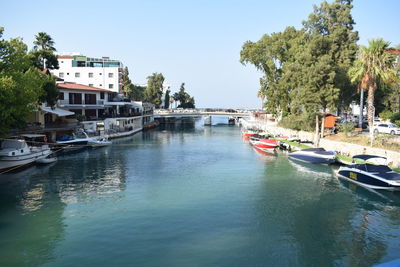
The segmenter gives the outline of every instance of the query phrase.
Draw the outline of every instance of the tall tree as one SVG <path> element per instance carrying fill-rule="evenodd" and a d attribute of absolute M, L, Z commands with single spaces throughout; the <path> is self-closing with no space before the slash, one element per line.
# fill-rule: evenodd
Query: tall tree
<path fill-rule="evenodd" d="M 166 90 L 164 101 L 164 108 L 167 109 L 169 108 L 170 102 L 170 90 Z"/>
<path fill-rule="evenodd" d="M 398 79 L 394 63 L 394 56 L 386 52 L 389 47 L 390 43 L 385 41 L 382 39 L 373 39 L 368 41 L 370 47 L 360 46 L 358 57 L 354 63 L 353 67 L 349 71 L 352 82 L 357 82 L 361 88 L 365 88 L 368 93 L 367 103 L 368 107 L 368 120 L 370 129 L 372 129 L 375 109 L 374 104 L 375 93 L 377 89 L 378 83 L 385 84 L 390 84 L 394 82 Z"/>
<path fill-rule="evenodd" d="M 155 105 L 156 108 L 160 108 L 161 103 L 162 103 L 161 99 L 163 92 L 163 84 L 165 79 L 163 75 L 160 73 L 153 73 L 152 75 L 147 77 L 148 81 L 147 86 L 144 92 L 144 96 L 145 100 Z"/>
<path fill-rule="evenodd" d="M 357 48 L 358 33 L 353 28 L 354 22 L 350 13 L 352 7 L 351 0 L 338 0 L 330 4 L 324 1 L 319 7 L 314 6 L 314 11 L 303 24 L 303 29 L 297 30 L 293 27 L 288 27 L 282 32 L 263 35 L 258 42 L 246 42 L 242 47 L 240 60 L 242 64 L 250 63 L 263 72 L 263 76 L 260 80 L 260 87 L 258 96 L 266 100 L 264 104 L 267 111 L 276 115 L 284 117 L 292 115 L 309 114 L 329 109 L 333 111 L 339 104 L 346 105 L 355 93 L 348 76 L 347 71 L 354 59 Z M 307 115 L 304 120 L 309 120 Z"/>
<path fill-rule="evenodd" d="M 1 39 L 4 29 L 0 26 L 0 122 L 0 134 L 6 133 L 8 129 L 23 126 L 28 115 L 36 109 L 39 98 L 43 95 L 43 91 L 45 76 L 39 72 L 37 68 L 33 66 L 31 61 L 27 53 L 27 46 L 18 38 L 7 40 Z"/>
<path fill-rule="evenodd" d="M 123 79 L 123 87 L 124 95 L 133 100 L 131 97 L 132 95 L 132 83 L 129 77 L 129 71 L 128 67 L 126 67 L 124 68 Z"/>
<path fill-rule="evenodd" d="M 173 97 L 175 101 L 179 101 L 179 103 L 178 107 L 181 108 L 195 108 L 195 102 L 194 97 L 192 97 L 186 92 L 185 91 L 185 83 L 182 83 L 180 87 L 180 90 L 173 95 Z"/>
<path fill-rule="evenodd" d="M 44 32 L 39 32 L 35 37 L 33 50 L 30 54 L 32 60 L 36 66 L 42 69 L 46 68 L 49 69 L 58 69 L 59 67 L 57 57 L 54 53 L 56 51 L 55 46 L 54 48 L 55 43 L 51 36 Z"/>

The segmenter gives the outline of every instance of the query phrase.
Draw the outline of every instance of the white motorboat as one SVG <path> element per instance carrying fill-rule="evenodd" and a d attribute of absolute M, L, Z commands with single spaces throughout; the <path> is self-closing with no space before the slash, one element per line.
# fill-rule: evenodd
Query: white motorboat
<path fill-rule="evenodd" d="M 1 142 L 0 157 L 0 170 L 15 168 L 21 166 L 30 164 L 39 159 L 46 157 L 52 153 L 48 145 L 28 146 L 25 140 L 21 139 L 8 139 Z"/>
<path fill-rule="evenodd" d="M 57 157 L 47 157 L 45 158 L 41 158 L 36 160 L 35 162 L 39 164 L 48 164 L 53 163 L 57 161 Z"/>
<path fill-rule="evenodd" d="M 104 137 L 99 139 L 91 138 L 92 139 L 88 141 L 88 146 L 89 144 L 92 148 L 101 147 L 107 146 L 112 144 L 112 142 L 108 140 L 106 140 L 108 139 Z"/>

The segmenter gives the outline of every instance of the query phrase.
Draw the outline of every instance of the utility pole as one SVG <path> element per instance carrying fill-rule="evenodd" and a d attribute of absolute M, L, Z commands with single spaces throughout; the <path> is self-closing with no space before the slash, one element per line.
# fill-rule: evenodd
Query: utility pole
<path fill-rule="evenodd" d="M 360 99 L 360 109 L 359 120 L 358 124 L 359 128 L 361 128 L 362 130 L 363 114 L 363 100 L 364 90 L 365 89 L 361 88 Z"/>

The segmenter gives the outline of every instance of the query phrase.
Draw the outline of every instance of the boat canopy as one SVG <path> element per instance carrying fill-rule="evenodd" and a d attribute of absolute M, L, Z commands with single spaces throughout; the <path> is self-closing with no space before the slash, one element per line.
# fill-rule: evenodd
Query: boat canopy
<path fill-rule="evenodd" d="M 300 151 L 304 151 L 317 152 L 321 152 L 326 150 L 323 148 L 306 148 L 308 149 L 303 149 Z"/>
<path fill-rule="evenodd" d="M 362 155 L 357 155 L 353 156 L 353 159 L 358 159 L 367 160 L 373 158 L 379 158 L 386 159 L 385 157 L 373 155 L 361 154 Z"/>

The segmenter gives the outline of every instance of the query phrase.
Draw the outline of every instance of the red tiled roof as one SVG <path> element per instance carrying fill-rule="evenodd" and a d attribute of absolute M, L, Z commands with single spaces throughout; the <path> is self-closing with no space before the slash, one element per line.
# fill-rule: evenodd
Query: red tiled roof
<path fill-rule="evenodd" d="M 77 90 L 93 91 L 104 92 L 108 92 L 110 93 L 114 91 L 98 88 L 85 85 L 73 83 L 58 83 L 57 85 L 59 89 Z"/>
<path fill-rule="evenodd" d="M 390 49 L 392 50 L 386 50 L 387 53 L 392 54 L 396 54 L 400 55 L 400 50 L 394 49 Z"/>

